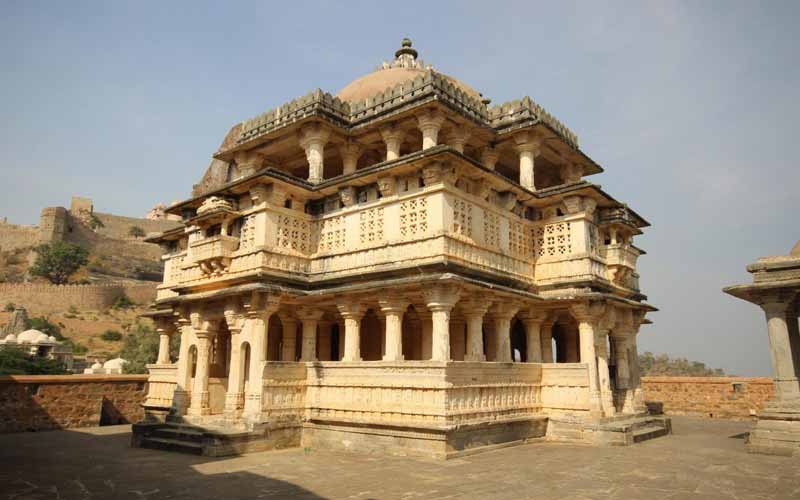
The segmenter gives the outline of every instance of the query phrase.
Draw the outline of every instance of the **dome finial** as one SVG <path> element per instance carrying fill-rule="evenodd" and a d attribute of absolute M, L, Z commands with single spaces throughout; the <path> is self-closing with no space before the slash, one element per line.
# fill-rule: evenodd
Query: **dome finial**
<path fill-rule="evenodd" d="M 412 60 L 416 58 L 418 54 L 416 50 L 412 48 L 412 42 L 410 38 L 404 37 L 401 43 L 401 48 L 395 52 L 395 57 L 399 59 L 402 55 L 409 55 Z"/>

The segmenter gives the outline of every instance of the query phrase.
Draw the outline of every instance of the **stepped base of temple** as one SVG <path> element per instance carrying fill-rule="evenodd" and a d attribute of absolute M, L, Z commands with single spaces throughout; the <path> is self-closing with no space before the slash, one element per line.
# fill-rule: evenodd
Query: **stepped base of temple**
<path fill-rule="evenodd" d="M 231 424 L 206 418 L 203 422 L 185 420 L 134 424 L 132 446 L 210 456 L 224 456 L 302 446 L 308 449 L 324 449 L 365 453 L 450 459 L 505 447 L 539 441 L 568 442 L 598 445 L 625 446 L 671 434 L 671 420 L 665 416 L 627 415 L 599 420 L 572 419 L 567 417 L 537 416 L 447 427 L 426 426 L 400 423 L 392 425 L 363 421 L 311 420 L 304 423 L 266 424 L 254 426 L 243 424 Z"/>
<path fill-rule="evenodd" d="M 551 441 L 584 443 L 596 445 L 627 446 L 671 434 L 671 421 L 669 417 L 644 414 L 624 415 L 595 420 L 575 419 L 565 417 L 553 417 L 549 418 L 547 438 Z"/>
<path fill-rule="evenodd" d="M 754 429 L 748 436 L 746 445 L 748 452 L 753 453 L 786 456 L 800 456 L 800 400 L 788 402 L 773 402 L 769 404 L 758 415 L 758 419 Z"/>
<path fill-rule="evenodd" d="M 296 447 L 300 445 L 301 429 L 298 425 L 262 425 L 248 428 L 242 425 L 226 426 L 210 423 L 199 425 L 186 422 L 156 422 L 134 424 L 132 430 L 132 446 L 136 447 L 216 457 Z"/>

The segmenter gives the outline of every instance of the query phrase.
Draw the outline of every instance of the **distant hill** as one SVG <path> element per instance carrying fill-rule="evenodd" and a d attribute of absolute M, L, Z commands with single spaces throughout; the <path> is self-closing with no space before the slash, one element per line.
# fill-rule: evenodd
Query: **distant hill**
<path fill-rule="evenodd" d="M 643 376 L 690 376 L 701 377 L 724 376 L 726 375 L 723 369 L 717 368 L 709 368 L 702 362 L 694 361 L 690 361 L 685 358 L 671 358 L 666 354 L 661 353 L 656 355 L 650 352 L 645 352 L 639 356 L 639 363 Z"/>

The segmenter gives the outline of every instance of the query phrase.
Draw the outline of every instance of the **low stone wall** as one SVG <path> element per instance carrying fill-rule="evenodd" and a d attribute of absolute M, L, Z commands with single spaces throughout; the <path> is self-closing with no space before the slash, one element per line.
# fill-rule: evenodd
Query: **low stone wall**
<path fill-rule="evenodd" d="M 103 310 L 113 305 L 117 298 L 124 294 L 138 304 L 150 304 L 155 298 L 157 282 L 140 284 L 78 285 L 62 285 L 15 283 L 0 283 L 0 303 L 5 304 L 10 302 L 33 310 L 46 310 L 55 312 L 68 310 L 72 306 L 80 310 Z"/>
<path fill-rule="evenodd" d="M 642 385 L 646 401 L 662 402 L 665 414 L 701 416 L 716 418 L 748 418 L 754 416 L 773 395 L 773 383 L 771 378 L 721 377 L 678 377 L 652 376 L 642 378 Z"/>
<path fill-rule="evenodd" d="M 147 392 L 147 375 L 62 375 L 54 376 L 42 375 L 38 376 L 0 376 L 0 433 L 17 432 L 121 424 L 137 422 L 144 417 L 142 405 Z"/>

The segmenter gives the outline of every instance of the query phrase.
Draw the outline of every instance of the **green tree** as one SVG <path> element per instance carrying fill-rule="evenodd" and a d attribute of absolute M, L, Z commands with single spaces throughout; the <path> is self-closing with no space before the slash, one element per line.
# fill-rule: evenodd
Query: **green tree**
<path fill-rule="evenodd" d="M 146 366 L 148 364 L 155 363 L 157 359 L 159 346 L 159 336 L 152 328 L 138 321 L 131 329 L 129 333 L 125 338 L 123 349 L 119 352 L 119 356 L 129 362 L 123 366 L 124 373 L 137 374 L 143 374 L 147 373 Z M 170 350 L 170 356 L 176 360 L 179 346 L 179 335 L 173 335 L 171 339 Z"/>
<path fill-rule="evenodd" d="M 44 277 L 54 284 L 63 284 L 67 283 L 70 276 L 83 266 L 88 263 L 88 251 L 80 246 L 61 241 L 57 241 L 49 244 L 44 244 L 33 248 L 37 255 L 36 261 L 29 271 L 32 275 Z"/>
<path fill-rule="evenodd" d="M 135 225 L 130 227 L 128 232 L 129 236 L 136 238 L 140 238 L 145 236 L 146 234 L 144 230 L 140 227 Z"/>
<path fill-rule="evenodd" d="M 46 318 L 42 317 L 30 318 L 28 328 L 37 330 L 49 336 L 52 336 L 61 341 L 65 339 L 61 332 L 61 329 Z"/>
<path fill-rule="evenodd" d="M 34 356 L 30 355 L 18 348 L 7 347 L 0 350 L 0 375 L 40 375 L 63 374 L 67 373 L 63 366 L 59 361 L 38 356 Z"/>
<path fill-rule="evenodd" d="M 117 341 L 122 340 L 123 335 L 119 332 L 114 330 L 107 330 L 101 335 L 101 339 L 105 341 Z"/>
<path fill-rule="evenodd" d="M 666 354 L 659 354 L 655 355 L 649 351 L 639 355 L 639 366 L 643 375 L 660 376 L 693 376 L 697 377 L 718 376 L 725 376 L 724 370 L 717 368 L 708 368 L 704 363 L 696 361 L 690 361 L 685 358 L 671 358 Z"/>

